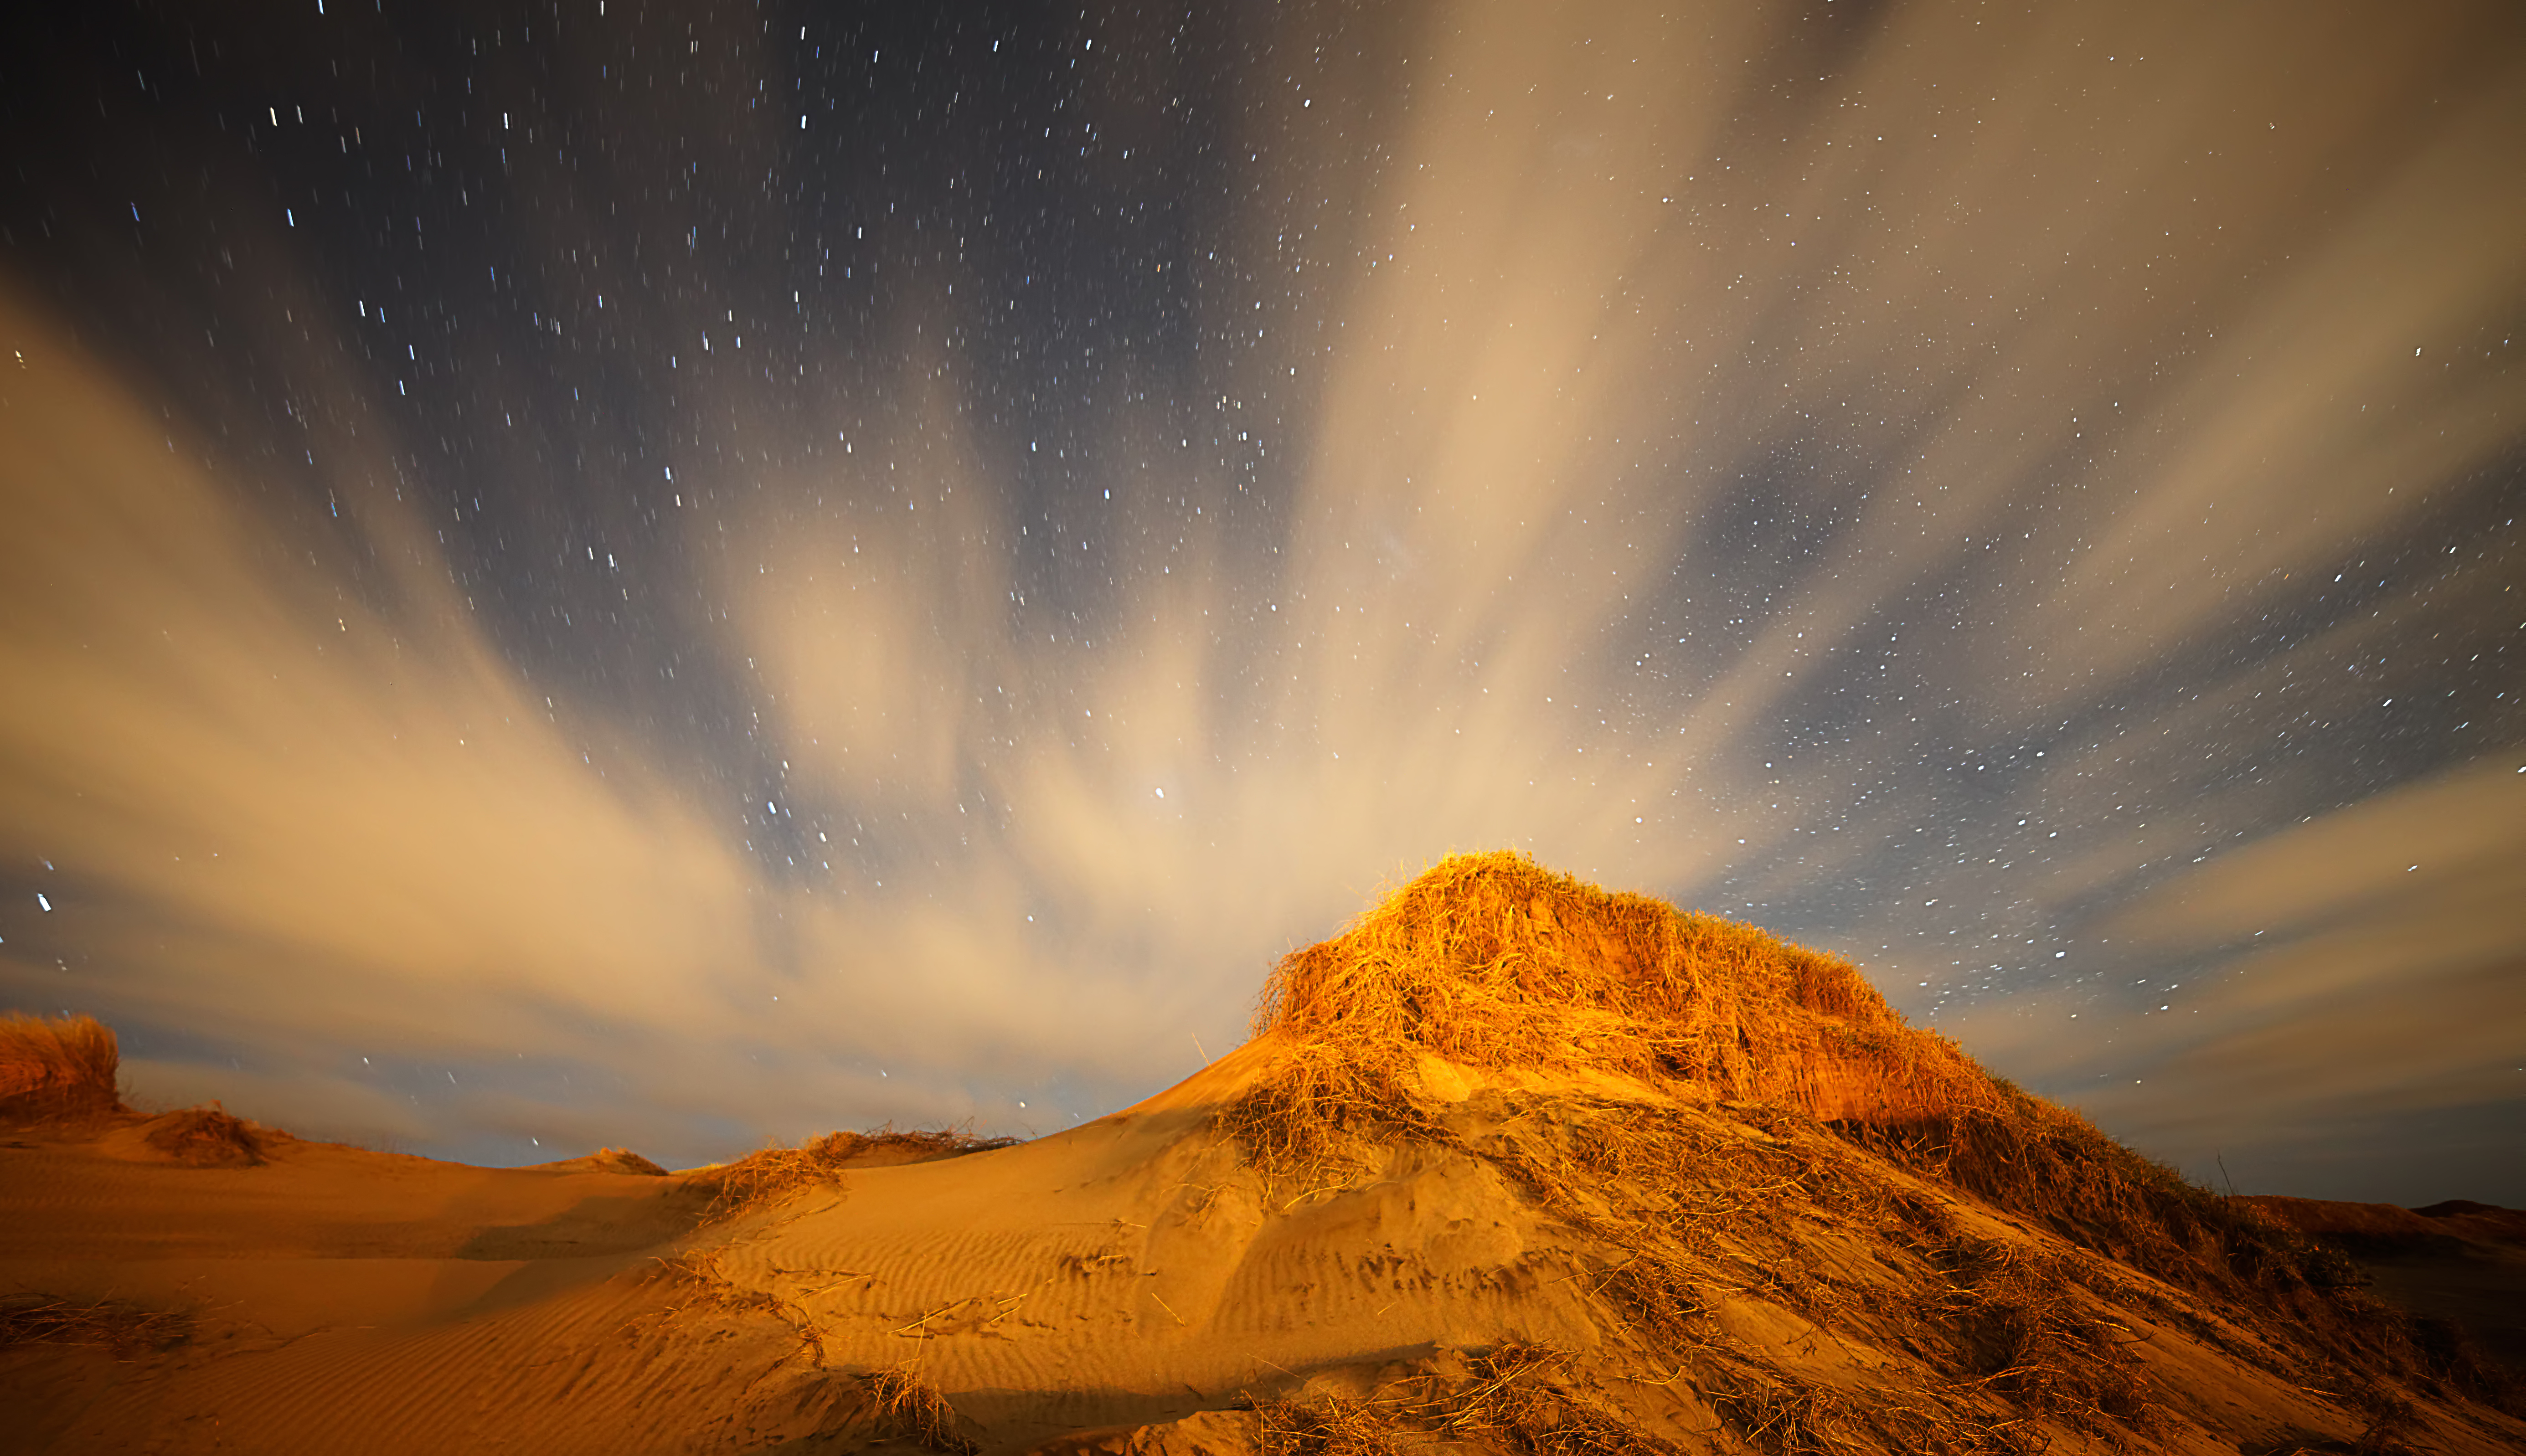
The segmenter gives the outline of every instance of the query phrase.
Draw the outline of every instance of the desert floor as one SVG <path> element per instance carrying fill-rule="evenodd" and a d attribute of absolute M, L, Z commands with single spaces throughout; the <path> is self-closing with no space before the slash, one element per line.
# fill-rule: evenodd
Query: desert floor
<path fill-rule="evenodd" d="M 628 1172 L 622 1158 L 501 1171 L 278 1137 L 257 1166 L 200 1167 L 170 1160 L 137 1118 L 80 1135 L 21 1132 L 0 1143 L 0 1284 L 17 1336 L 0 1349 L 0 1448 L 29 1451 L 852 1451 L 884 1447 L 1225 1456 L 1272 1447 L 1251 1407 L 1310 1392 L 1371 1403 L 1405 1380 L 1493 1378 L 1475 1352 L 1512 1345 L 1570 1352 L 1552 1389 L 1577 1402 L 1584 1386 L 1672 1450 L 1768 1450 L 1731 1398 L 1641 1377 L 1596 1381 L 1584 1367 L 1614 1339 L 1543 1219 L 1477 1160 L 1411 1154 L 1354 1187 L 1263 1193 L 1209 1123 L 1251 1050 L 1137 1108 L 1036 1142 L 936 1160 L 863 1167 L 736 1219 L 709 1221 L 709 1176 Z M 2232 1355 L 2254 1338 L 2179 1300 L 2139 1293 L 2099 1316 L 2133 1332 L 2166 1416 L 2153 1448 L 2219 1452 L 2349 1449 L 2365 1422 L 2349 1392 L 2329 1401 Z M 1807 1299 L 1752 1292 L 1722 1302 L 1713 1328 L 1808 1391 L 1841 1390 L 1855 1433 L 1870 1403 L 1907 1399 L 1899 1330 L 1871 1322 L 1869 1288 L 1904 1288 L 1902 1253 L 1822 1225 L 1802 1226 Z M 2379 1292 L 2470 1319 L 2514 1358 L 2519 1247 L 2462 1239 L 2371 1260 Z M 2446 1451 L 2509 1449 L 2526 1428 L 2491 1417 L 2430 1431 Z M 2043 1235 L 1949 1199 L 1976 1236 L 2036 1248 Z M 953 1403 L 926 1425 L 917 1401 L 888 1408 L 886 1379 L 905 1375 Z M 2055 1450 L 2114 1449 L 2066 1426 L 2046 1433 Z M 1765 1134 L 1716 1119 L 1710 1132 L 1760 1148 Z M 1824 1286 L 1851 1292 L 1828 1319 L 1812 1295 Z"/>

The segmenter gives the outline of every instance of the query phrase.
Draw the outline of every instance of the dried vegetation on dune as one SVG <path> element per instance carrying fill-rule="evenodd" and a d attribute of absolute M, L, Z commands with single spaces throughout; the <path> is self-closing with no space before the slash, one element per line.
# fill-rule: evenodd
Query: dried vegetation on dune
<path fill-rule="evenodd" d="M 216 1102 L 206 1106 L 178 1110 L 151 1120 L 143 1136 L 148 1145 L 174 1162 L 196 1167 L 252 1167 L 264 1163 L 270 1133 L 228 1113 Z"/>
<path fill-rule="evenodd" d="M 1268 979 L 1254 1028 L 1366 1070 L 1402 1073 L 1420 1051 L 1470 1066 L 1693 1080 L 1729 1100 L 1769 1101 L 1818 1117 L 1910 1118 L 1947 1108 L 1988 1079 L 1948 1040 L 1908 1029 L 1847 961 L 1781 941 L 1752 927 L 1683 911 L 1644 895 L 1603 891 L 1509 851 L 1452 856 L 1391 894 L 1334 938 L 1288 955 Z"/>
<path fill-rule="evenodd" d="M 1513 1340 L 1387 1383 L 1363 1398 L 1330 1394 L 1255 1405 L 1260 1456 L 1390 1456 L 1398 1446 L 1446 1443 L 1510 1449 L 1528 1456 L 1669 1456 L 1677 1450 L 1669 1442 L 1637 1431 L 1623 1412 L 1598 1398 L 1567 1353 Z"/>
<path fill-rule="evenodd" d="M 867 1132 L 835 1130 L 794 1146 L 775 1145 L 691 1176 L 692 1182 L 713 1191 L 707 1217 L 714 1221 L 731 1219 L 814 1185 L 841 1186 L 849 1167 L 926 1161 L 1013 1145 L 1014 1137 L 980 1137 L 963 1129 L 897 1131 L 890 1126 Z"/>
<path fill-rule="evenodd" d="M 12 1011 L 0 1016 L 0 1121 L 21 1124 L 114 1115 L 123 1110 L 118 1091 L 119 1050 L 112 1029 L 88 1016 L 44 1018 Z"/>
<path fill-rule="evenodd" d="M 162 1351 L 186 1341 L 193 1334 L 191 1318 L 181 1313 L 150 1309 L 116 1301 L 76 1300 L 38 1293 L 0 1294 L 0 1350 L 38 1345 L 62 1345 L 101 1349 L 124 1361 Z"/>
<path fill-rule="evenodd" d="M 15 1012 L 0 1015 L 0 1124 L 27 1128 L 50 1126 L 90 1133 L 105 1128 L 141 1124 L 140 1140 L 155 1153 L 173 1162 L 199 1167 L 244 1167 L 262 1164 L 273 1141 L 289 1141 L 287 1134 L 260 1128 L 228 1113 L 216 1102 L 151 1116 L 131 1111 L 118 1095 L 119 1042 L 112 1029 L 87 1015 L 47 1018 Z"/>
<path fill-rule="evenodd" d="M 973 1456 L 980 1446 L 964 1433 L 962 1422 L 943 1393 L 921 1375 L 916 1365 L 900 1364 L 871 1372 L 863 1380 L 880 1426 L 897 1437 L 947 1456 Z"/>
<path fill-rule="evenodd" d="M 1987 1074 L 1946 1037 L 1909 1027 L 1848 962 L 1639 894 L 1610 893 L 1508 852 L 1452 856 L 1389 896 L 1334 938 L 1289 954 L 1267 981 L 1254 1031 L 1280 1043 L 1272 1069 L 1217 1116 L 1284 1208 L 1351 1183 L 1404 1146 L 1435 1146 L 1484 1160 L 1594 1251 L 1588 1282 L 1642 1367 L 1690 1381 L 1760 1447 L 2034 1450 L 2063 1428 L 2115 1446 L 2146 1439 L 2158 1413 L 2112 1301 L 2146 1297 L 2135 1271 L 2235 1314 L 2284 1352 L 2291 1379 L 2358 1390 L 2387 1377 L 2422 1393 L 2514 1404 L 2498 1380 L 2445 1341 L 2348 1289 L 2341 1257 L 2119 1145 L 2082 1118 Z M 1844 1402 L 1721 1333 L 1716 1306 L 1749 1291 L 1830 1327 L 1859 1322 L 1878 1337 L 1912 1342 L 1942 1378 L 1909 1401 Z M 1363 1425 L 1432 1433 L 1431 1415 L 1490 1378 L 1471 1374 L 1454 1393 L 1272 1416 L 1265 1424 L 1293 1454 L 1370 1449 Z M 1867 1229 L 1913 1255 L 1921 1273 L 1899 1300 L 1857 1312 L 1852 1288 L 1823 1271 L 1810 1240 L 1832 1230 Z M 1946 1208 L 1941 1187 L 1972 1195 L 2075 1245 L 2056 1258 L 1984 1237 Z M 1603 1433 L 1573 1430 L 1564 1444 L 1520 1435 L 1522 1450 L 1611 1450 Z M 2380 1431 L 2394 1420 L 2394 1400 L 2378 1395 Z"/>

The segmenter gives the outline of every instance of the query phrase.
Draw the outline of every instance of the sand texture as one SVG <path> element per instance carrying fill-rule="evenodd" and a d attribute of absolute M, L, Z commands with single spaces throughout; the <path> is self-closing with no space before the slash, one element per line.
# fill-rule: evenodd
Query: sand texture
<path fill-rule="evenodd" d="M 1556 878 L 1512 857 L 1488 857 L 1413 887 L 1276 974 L 1253 1041 L 1172 1090 L 1070 1131 L 1007 1147 L 941 1135 L 849 1136 L 676 1176 L 618 1149 L 536 1169 L 483 1170 L 292 1139 L 258 1129 L 122 1115 L 29 1128 L 0 1147 L 0 1282 L 15 1292 L 0 1351 L 0 1448 L 33 1451 L 1037 1452 L 1105 1456 L 1358 1456 L 1422 1448 L 1524 1456 L 1701 1452 L 2517 1452 L 2526 1435 L 2497 1372 L 2362 1288 L 2354 1263 L 2275 1211 L 2209 1197 L 1903 1026 L 1839 962 Z"/>
<path fill-rule="evenodd" d="M 1632 1313 L 1600 1291 L 1624 1255 L 1551 1216 L 1480 1151 L 1400 1147 L 1338 1189 L 1265 1189 L 1212 1117 L 1277 1050 L 1265 1041 L 1143 1106 L 1037 1142 L 927 1163 L 860 1169 L 733 1222 L 705 1226 L 702 1179 L 599 1172 L 479 1169 L 315 1143 L 280 1141 L 256 1168 L 194 1168 L 147 1156 L 130 1137 L 0 1146 L 0 1280 L 65 1305 L 176 1314 L 164 1346 L 28 1342 L 0 1353 L 1 1447 L 31 1451 L 853 1450 L 919 1439 L 878 1407 L 869 1377 L 902 1369 L 945 1396 L 955 1424 L 932 1442 L 996 1451 L 1181 1446 L 1231 1453 L 1313 1440 L 1307 1420 L 1480 1384 L 1484 1355 L 1535 1351 L 1527 1381 L 1657 1450 L 1937 1449 L 1940 1428 L 1986 1430 L 1982 1448 L 2171 1450 L 2348 1449 L 2376 1422 L 2372 1391 L 2309 1392 L 2316 1372 L 2244 1319 L 1809 1130 L 1783 1129 L 1760 1111 L 1487 1083 L 1473 1069 L 1444 1068 L 1453 1127 L 1471 1149 L 1506 1119 L 1566 1121 L 1654 1107 L 1710 1146 L 1713 1287 L 1689 1348 L 1642 1351 Z M 1981 1263 L 2068 1267 L 2074 1317 L 2113 1332 L 2147 1406 L 2136 1429 L 2066 1402 L 2038 1419 L 1948 1357 L 1972 1282 L 1942 1251 L 1956 1247 Z M 2526 1446 L 2526 1427 L 2461 1403 L 2415 1406 L 2416 1449 L 2500 1452 Z M 1871 1180 L 1917 1207 L 1892 1220 L 1857 1218 L 1765 1186 L 1801 1178 Z M 1811 1446 L 1769 1444 L 1764 1422 L 1785 1423 Z"/>

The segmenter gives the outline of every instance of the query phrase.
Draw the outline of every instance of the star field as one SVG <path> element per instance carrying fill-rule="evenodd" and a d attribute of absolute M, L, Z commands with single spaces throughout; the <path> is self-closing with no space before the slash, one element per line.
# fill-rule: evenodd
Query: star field
<path fill-rule="evenodd" d="M 2526 1100 L 2514 902 L 2526 865 L 2520 531 L 2526 30 L 2498 5 L 2388 18 L 1834 4 L 1700 8 L 683 6 L 588 0 L 517 8 L 317 0 L 244 14 L 156 6 L 10 23 L 0 265 L 8 336 L 0 617 L 15 703 L 0 714 L 0 997 L 109 1018 L 153 1095 L 222 1098 L 280 1125 L 509 1163 L 629 1142 L 673 1162 L 885 1119 L 1044 1132 L 1128 1103 L 1235 1044 L 1264 969 L 1439 853 L 1496 844 L 1851 956 L 1907 1015 L 2194 1174 L 2335 1196 L 2526 1198 L 2472 1169 Z"/>

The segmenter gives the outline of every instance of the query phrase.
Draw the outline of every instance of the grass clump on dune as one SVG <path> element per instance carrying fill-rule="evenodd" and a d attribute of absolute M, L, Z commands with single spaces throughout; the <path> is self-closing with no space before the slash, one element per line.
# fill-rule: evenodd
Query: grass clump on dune
<path fill-rule="evenodd" d="M 119 1043 L 113 1029 L 89 1016 L 43 1018 L 15 1012 L 0 1016 L 0 1122 L 22 1126 L 66 1125 L 87 1129 L 126 1125 L 142 1119 L 124 1104 L 118 1092 Z M 141 1139 L 157 1153 L 181 1164 L 208 1167 L 242 1167 L 262 1164 L 273 1140 L 289 1141 L 287 1135 L 240 1120 L 214 1103 L 149 1117 Z"/>
<path fill-rule="evenodd" d="M 828 1133 L 795 1146 L 774 1145 L 693 1176 L 694 1182 L 714 1190 L 707 1217 L 724 1221 L 814 1185 L 841 1185 L 848 1167 L 928 1161 L 1013 1145 L 1018 1139 L 1007 1137 L 981 1137 L 961 1129 L 897 1131 L 889 1126 L 868 1132 L 841 1130 Z"/>
<path fill-rule="evenodd" d="M 1220 1115 L 1267 1179 L 1317 1181 L 1356 1166 L 1380 1137 L 1432 1135 L 1440 1106 L 1415 1091 L 1425 1056 L 1483 1071 L 1582 1077 L 1601 1073 L 1703 1102 L 1767 1103 L 1813 1121 L 1858 1118 L 1906 1125 L 1998 1097 L 1989 1078 L 1945 1037 L 1909 1029 L 1846 960 L 1782 941 L 1755 928 L 1679 910 L 1650 896 L 1604 891 L 1511 851 L 1452 855 L 1382 900 L 1333 938 L 1288 954 L 1267 979 L 1252 1029 L 1282 1047 L 1272 1072 Z M 1624 1154 L 1610 1127 L 1598 1130 L 1599 1154 L 1614 1161 L 1670 1161 L 1653 1149 Z"/>
<path fill-rule="evenodd" d="M 2139 1372 L 2064 1282 L 2075 1273 L 1959 1258 L 1939 1215 L 1863 1164 L 1858 1147 L 2043 1225 L 2088 1250 L 2222 1302 L 2252 1304 L 2306 1333 L 2324 1357 L 2486 1398 L 2497 1394 L 2469 1362 L 2440 1359 L 2380 1324 L 2367 1304 L 2332 1288 L 2320 1249 L 2116 1142 L 2081 1117 L 1993 1077 L 1945 1036 L 1909 1026 L 1848 961 L 1641 894 L 1609 892 L 1509 851 L 1452 855 L 1387 896 L 1334 937 L 1286 956 L 1266 981 L 1253 1031 L 1280 1044 L 1272 1069 L 1217 1116 L 1269 1184 L 1297 1184 L 1299 1197 L 1347 1184 L 1399 1142 L 1440 1143 L 1490 1162 L 1553 1217 L 1618 1250 L 1592 1285 L 1651 1347 L 1678 1348 L 1703 1338 L 1710 1294 L 1738 1285 L 1729 1261 L 1756 1248 L 1796 1260 L 1778 1226 L 1788 1216 L 1894 1225 L 1935 1266 L 1918 1294 L 1922 1317 L 1947 1329 L 1960 1383 L 2096 1430 L 2145 1427 L 2149 1404 Z M 1495 1111 L 1477 1116 L 1431 1090 L 1429 1057 L 1476 1074 Z M 1742 1140 L 1710 1132 L 1676 1105 L 1716 1107 L 1759 1136 Z M 1788 1297 L 1828 1318 L 1833 1290 L 1793 1280 Z M 1646 1103 L 1609 1078 L 1658 1095 Z"/>
<path fill-rule="evenodd" d="M 880 1423 L 893 1433 L 933 1451 L 955 1456 L 971 1456 L 981 1448 L 963 1432 L 959 1417 L 943 1393 L 909 1365 L 896 1365 L 875 1371 L 863 1378 Z"/>
<path fill-rule="evenodd" d="M 33 1292 L 0 1296 L 0 1350 L 35 1345 L 61 1345 L 104 1349 L 122 1360 L 163 1351 L 191 1337 L 191 1319 L 178 1313 L 147 1309 L 115 1301 L 72 1300 Z"/>
<path fill-rule="evenodd" d="M 195 1167 L 249 1167 L 264 1164 L 268 1132 L 230 1114 L 215 1102 L 210 1105 L 179 1110 L 152 1120 L 143 1140 L 173 1161 Z"/>
<path fill-rule="evenodd" d="M 1613 892 L 1544 869 L 1520 852 L 1452 855 L 1379 903 L 1335 937 L 1287 956 L 1267 981 L 1254 1029 L 1290 1043 L 1282 1070 L 1230 1108 L 1226 1121 L 1268 1172 L 1331 1156 L 1370 1127 L 1409 1131 L 1429 1111 L 1410 1094 L 1411 1069 L 1423 1052 L 1486 1071 L 1616 1075 L 1692 1100 L 1762 1105 L 1834 1130 L 2008 1209 L 2046 1220 L 2067 1237 L 2157 1276 L 2196 1285 L 2291 1266 L 2302 1244 L 2115 1142 L 2075 1113 L 2032 1096 L 1983 1070 L 1945 1036 L 1908 1026 L 1848 961 L 1637 893 Z"/>
<path fill-rule="evenodd" d="M 1487 1351 L 1451 1353 L 1382 1384 L 1361 1398 L 1325 1393 L 1281 1399 L 1248 1401 L 1256 1416 L 1257 1447 L 1262 1456 L 1388 1456 L 1416 1447 L 1512 1451 L 1524 1456 L 1680 1456 L 1675 1444 L 1642 1432 L 1593 1394 L 1573 1355 L 1547 1346 L 1509 1341 Z"/>
<path fill-rule="evenodd" d="M 1782 941 L 1755 928 L 1684 911 L 1643 894 L 1611 892 L 1542 868 L 1520 852 L 1453 854 L 1375 906 L 1335 937 L 1287 956 L 1268 979 L 1254 1028 L 1367 1069 L 1398 1073 L 1423 1050 L 1466 1066 L 1558 1072 L 1603 1071 L 1650 1081 L 1690 1079 L 1729 1100 L 1771 1101 L 1819 1117 L 1899 1117 L 1943 1108 L 1987 1078 L 1946 1038 L 1909 1029 L 1846 960 Z"/>
<path fill-rule="evenodd" d="M 30 1123 L 110 1115 L 124 1110 L 118 1093 L 119 1048 L 113 1029 L 89 1016 L 43 1018 L 17 1011 L 0 1015 L 0 1121 Z"/>

